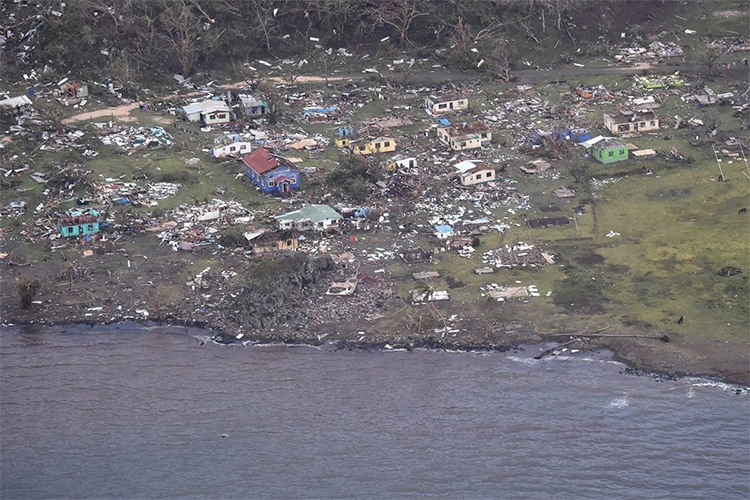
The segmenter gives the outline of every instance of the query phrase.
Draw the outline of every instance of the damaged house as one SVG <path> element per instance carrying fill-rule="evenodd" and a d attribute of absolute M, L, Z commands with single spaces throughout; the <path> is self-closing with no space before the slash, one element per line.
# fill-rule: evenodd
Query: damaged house
<path fill-rule="evenodd" d="M 425 99 L 425 106 L 428 111 L 435 115 L 459 110 L 464 110 L 468 109 L 468 101 L 467 99 L 457 95 L 447 95 L 439 97 L 431 96 Z"/>
<path fill-rule="evenodd" d="M 614 115 L 603 114 L 604 126 L 613 134 L 617 135 L 630 133 L 643 132 L 651 132 L 659 129 L 659 121 L 654 111 L 649 109 L 641 110 L 622 110 L 618 113 Z"/>
<path fill-rule="evenodd" d="M 466 160 L 454 165 L 454 169 L 456 170 L 456 175 L 462 186 L 470 186 L 496 180 L 495 179 L 496 170 L 495 169 L 482 162 L 475 162 Z"/>
<path fill-rule="evenodd" d="M 268 109 L 268 104 L 261 99 L 250 95 L 240 94 L 238 97 L 241 112 L 244 117 L 249 119 L 259 118 L 265 115 Z"/>
<path fill-rule="evenodd" d="M 242 160 L 247 168 L 246 175 L 264 194 L 276 194 L 283 195 L 300 188 L 300 172 L 291 166 L 293 165 L 286 159 L 273 154 L 268 148 L 259 148 L 251 153 L 244 156 Z"/>
<path fill-rule="evenodd" d="M 354 146 L 353 151 L 354 154 L 365 155 L 388 152 L 394 152 L 396 149 L 396 144 L 394 139 L 385 137 L 378 137 L 380 138 L 373 139 Z"/>
<path fill-rule="evenodd" d="M 98 218 L 99 213 L 92 209 L 87 211 L 77 210 L 70 210 L 63 216 L 58 219 L 58 229 L 62 237 L 74 237 L 92 235 L 97 234 L 100 230 L 100 223 Z"/>
<path fill-rule="evenodd" d="M 293 230 L 271 231 L 261 229 L 256 231 L 245 233 L 244 236 L 248 241 L 253 253 L 257 255 L 282 251 L 295 251 L 299 246 L 299 236 L 297 232 Z"/>
<path fill-rule="evenodd" d="M 60 85 L 59 92 L 59 96 L 66 98 L 82 99 L 89 96 L 89 90 L 86 82 L 64 82 Z"/>
<path fill-rule="evenodd" d="M 350 145 L 352 137 L 356 135 L 356 130 L 354 126 L 350 124 L 346 125 L 342 125 L 338 127 L 337 137 L 335 141 L 336 146 L 340 148 L 348 148 Z"/>
<path fill-rule="evenodd" d="M 341 215 L 328 205 L 312 204 L 297 210 L 273 217 L 279 224 L 280 230 L 288 230 L 293 229 L 299 231 L 315 230 L 320 231 L 337 228 L 342 219 Z"/>
<path fill-rule="evenodd" d="M 402 154 L 391 157 L 385 167 L 386 171 L 390 172 L 398 168 L 405 169 L 414 168 L 417 164 L 417 160 L 412 156 Z"/>
<path fill-rule="evenodd" d="M 214 158 L 223 158 L 228 156 L 237 157 L 245 155 L 250 153 L 252 149 L 252 144 L 249 142 L 240 141 L 223 145 L 218 145 L 211 148 L 211 153 Z"/>
<path fill-rule="evenodd" d="M 438 141 L 456 151 L 475 149 L 490 144 L 492 137 L 491 130 L 481 122 L 462 122 L 446 126 L 438 127 L 437 131 Z"/>
<path fill-rule="evenodd" d="M 231 122 L 231 109 L 223 100 L 208 100 L 184 106 L 181 109 L 187 121 L 192 122 L 200 122 L 204 125 L 224 124 Z"/>

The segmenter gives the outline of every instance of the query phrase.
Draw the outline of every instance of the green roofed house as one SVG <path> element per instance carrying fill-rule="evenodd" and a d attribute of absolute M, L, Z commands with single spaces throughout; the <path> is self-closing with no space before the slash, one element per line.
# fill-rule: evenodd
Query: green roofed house
<path fill-rule="evenodd" d="M 629 152 L 627 146 L 620 141 L 619 139 L 615 138 L 599 136 L 590 140 L 580 144 L 581 146 L 585 147 L 589 154 L 602 163 L 606 164 L 626 160 L 629 158 Z"/>
<path fill-rule="evenodd" d="M 294 229 L 298 231 L 303 231 L 312 230 L 321 231 L 337 227 L 343 217 L 328 205 L 310 204 L 298 210 L 274 217 L 279 224 L 280 230 Z"/>

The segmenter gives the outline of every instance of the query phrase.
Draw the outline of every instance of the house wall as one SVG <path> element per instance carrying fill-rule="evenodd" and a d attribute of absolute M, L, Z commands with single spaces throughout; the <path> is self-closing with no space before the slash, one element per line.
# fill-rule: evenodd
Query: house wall
<path fill-rule="evenodd" d="M 201 119 L 203 123 L 207 125 L 223 123 L 228 123 L 230 120 L 230 115 L 228 111 L 216 111 L 218 112 L 202 113 L 201 115 Z"/>
<path fill-rule="evenodd" d="M 59 227 L 60 232 L 63 237 L 90 235 L 97 234 L 100 229 L 98 220 L 97 222 L 92 222 L 80 224 L 76 225 L 64 226 L 60 224 Z"/>
<path fill-rule="evenodd" d="M 396 150 L 396 144 L 394 138 L 382 141 L 373 141 L 355 146 L 354 151 L 355 154 L 366 155 L 377 153 L 392 152 Z"/>
<path fill-rule="evenodd" d="M 455 150 L 464 150 L 480 148 L 483 144 L 487 144 L 491 142 L 492 134 L 490 131 L 483 132 L 479 134 L 474 134 L 462 136 L 451 136 L 449 129 L 438 128 L 438 137 L 439 141 Z"/>
<path fill-rule="evenodd" d="M 250 118 L 255 118 L 264 116 L 266 112 L 266 107 L 263 105 L 255 105 L 253 106 L 243 106 L 243 116 Z"/>
<path fill-rule="evenodd" d="M 605 148 L 595 150 L 593 155 L 596 159 L 605 164 L 619 161 L 628 160 L 628 148 L 624 146 Z"/>
<path fill-rule="evenodd" d="M 295 170 L 287 168 L 277 168 L 263 175 L 263 184 L 262 189 L 266 194 L 279 191 L 279 186 L 276 180 L 278 177 L 285 176 L 292 180 L 288 182 L 289 190 L 299 189 L 300 185 L 300 174 Z"/>
<path fill-rule="evenodd" d="M 390 172 L 397 167 L 404 168 L 412 168 L 416 166 L 417 162 L 415 158 L 403 158 L 405 159 L 398 160 L 390 163 L 385 166 L 386 170 Z"/>
<path fill-rule="evenodd" d="M 396 150 L 395 140 L 390 139 L 388 140 L 375 142 L 373 143 L 375 151 L 380 153 L 385 152 L 392 152 Z"/>
<path fill-rule="evenodd" d="M 212 148 L 211 152 L 214 157 L 218 158 L 229 155 L 243 155 L 251 152 L 251 143 L 245 142 L 236 142 L 228 145 Z"/>
<path fill-rule="evenodd" d="M 296 238 L 282 239 L 276 241 L 261 243 L 253 245 L 253 252 L 256 254 L 278 251 L 283 251 L 296 250 L 299 245 L 299 240 Z"/>
<path fill-rule="evenodd" d="M 610 132 L 616 135 L 634 132 L 647 132 L 659 130 L 659 121 L 657 117 L 655 117 L 645 120 L 639 120 L 630 122 L 626 121 L 618 121 L 615 118 L 605 114 L 603 118 L 605 126 Z"/>
<path fill-rule="evenodd" d="M 428 99 L 426 102 L 428 109 L 434 114 L 446 113 L 457 110 L 463 110 L 468 109 L 468 99 L 461 99 L 445 101 L 433 101 Z"/>
<path fill-rule="evenodd" d="M 248 167 L 246 170 L 247 177 L 265 194 L 273 193 L 279 191 L 275 179 L 282 175 L 291 178 L 295 182 L 289 182 L 289 189 L 299 189 L 301 180 L 300 174 L 297 170 L 286 167 L 280 167 L 267 172 L 262 175 L 258 175 L 254 170 Z"/>
<path fill-rule="evenodd" d="M 482 169 L 476 171 L 468 172 L 461 176 L 461 184 L 465 186 L 474 185 L 486 182 L 494 181 L 496 178 L 495 170 L 491 169 Z"/>

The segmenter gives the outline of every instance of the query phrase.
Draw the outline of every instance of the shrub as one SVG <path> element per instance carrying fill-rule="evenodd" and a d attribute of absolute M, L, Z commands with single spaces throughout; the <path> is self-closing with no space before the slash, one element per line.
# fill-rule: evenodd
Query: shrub
<path fill-rule="evenodd" d="M 22 309 L 28 309 L 31 307 L 34 297 L 41 287 L 41 284 L 39 280 L 35 278 L 28 278 L 20 282 L 17 285 L 19 291 L 20 303 Z"/>

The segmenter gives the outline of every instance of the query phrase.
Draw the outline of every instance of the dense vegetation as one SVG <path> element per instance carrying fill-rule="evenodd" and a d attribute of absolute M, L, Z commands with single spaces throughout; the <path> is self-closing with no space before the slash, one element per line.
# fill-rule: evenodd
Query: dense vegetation
<path fill-rule="evenodd" d="M 158 0 L 126 0 L 115 2 L 100 0 L 69 0 L 63 4 L 56 0 L 40 0 L 39 2 L 5 3 L 4 16 L 13 14 L 8 25 L 13 34 L 6 41 L 2 64 L 7 72 L 15 71 L 19 74 L 48 65 L 56 71 L 72 71 L 84 76 L 97 76 L 96 72 L 123 81 L 137 80 L 149 76 L 179 72 L 187 77 L 199 69 L 208 69 L 268 56 L 289 56 L 306 57 L 315 46 L 326 48 L 370 49 L 381 39 L 389 37 L 388 48 L 410 49 L 415 56 L 438 57 L 456 67 L 474 65 L 480 60 L 476 47 L 484 48 L 487 69 L 502 74 L 512 62 L 515 49 L 507 40 L 526 40 L 536 43 L 548 38 L 564 45 L 576 44 L 571 32 L 587 20 L 592 28 L 589 34 L 595 37 L 609 26 L 597 20 L 598 12 L 608 12 L 608 18 L 617 17 L 620 11 L 631 7 L 632 1 L 611 2 L 587 0 Z M 640 10 L 657 10 L 668 1 L 639 2 Z"/>

